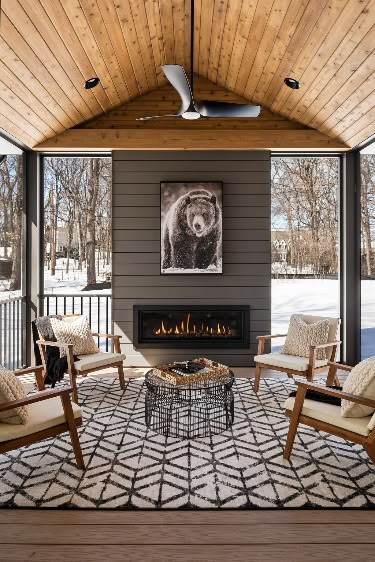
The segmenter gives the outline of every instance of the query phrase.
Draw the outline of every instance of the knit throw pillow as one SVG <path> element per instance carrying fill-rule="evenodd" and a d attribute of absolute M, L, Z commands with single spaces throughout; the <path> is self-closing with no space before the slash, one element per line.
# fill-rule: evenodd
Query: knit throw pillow
<path fill-rule="evenodd" d="M 302 357 L 309 357 L 311 345 L 316 345 L 328 343 L 328 337 L 330 324 L 328 319 L 321 320 L 315 323 L 309 324 L 305 323 L 301 318 L 296 315 L 291 315 L 287 336 L 285 343 L 280 352 L 284 354 Z M 324 360 L 327 358 L 325 349 L 318 349 L 316 352 L 316 359 L 320 360 Z"/>
<path fill-rule="evenodd" d="M 5 403 L 26 398 L 26 392 L 21 382 L 17 378 L 14 372 L 10 371 L 5 368 L 0 366 L 0 403 Z M 21 406 L 0 413 L 0 422 L 10 424 L 18 425 L 27 423 L 29 419 L 28 406 Z"/>
<path fill-rule="evenodd" d="M 351 371 L 343 385 L 343 391 L 352 394 L 375 400 L 375 357 L 371 357 L 356 365 Z M 375 408 L 359 404 L 346 400 L 342 400 L 341 405 L 341 415 L 344 417 L 364 417 L 369 416 L 375 412 Z"/>
<path fill-rule="evenodd" d="M 67 319 L 63 319 L 51 318 L 51 325 L 57 341 L 73 345 L 73 355 L 83 355 L 96 353 L 100 352 L 95 343 L 87 317 L 81 316 Z M 60 355 L 61 357 L 66 355 L 66 350 L 60 347 Z"/>

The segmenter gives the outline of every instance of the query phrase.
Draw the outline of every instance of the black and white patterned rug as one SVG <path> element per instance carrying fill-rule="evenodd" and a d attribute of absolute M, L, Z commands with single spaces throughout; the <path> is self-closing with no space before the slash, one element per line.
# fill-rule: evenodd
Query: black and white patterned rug
<path fill-rule="evenodd" d="M 271 379 L 262 380 L 259 395 L 254 395 L 249 379 L 236 379 L 234 386 L 235 400 L 235 422 L 232 428 L 222 434 L 190 441 L 163 437 L 148 429 L 144 422 L 144 387 L 142 379 L 131 379 L 125 392 L 120 391 L 117 379 L 87 379 L 79 385 L 79 390 L 85 421 L 79 433 L 87 469 L 83 471 L 76 469 L 69 439 L 67 434 L 0 456 L 0 507 L 12 506 L 21 507 L 110 508 L 230 508 L 375 507 L 375 468 L 361 447 L 325 434 L 319 434 L 305 426 L 300 426 L 290 462 L 282 459 L 282 451 L 288 428 L 288 421 L 283 412 L 282 405 L 293 385 L 289 380 Z"/>

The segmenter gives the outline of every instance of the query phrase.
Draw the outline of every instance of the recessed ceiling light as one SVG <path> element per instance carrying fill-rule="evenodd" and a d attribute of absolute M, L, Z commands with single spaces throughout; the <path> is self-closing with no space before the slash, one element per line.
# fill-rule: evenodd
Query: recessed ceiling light
<path fill-rule="evenodd" d="M 286 85 L 292 89 L 298 89 L 300 88 L 300 84 L 297 80 L 293 78 L 288 77 L 284 79 L 285 86 Z"/>
<path fill-rule="evenodd" d="M 85 81 L 84 86 L 85 89 L 91 89 L 98 85 L 100 81 L 101 80 L 97 77 L 93 77 Z"/>

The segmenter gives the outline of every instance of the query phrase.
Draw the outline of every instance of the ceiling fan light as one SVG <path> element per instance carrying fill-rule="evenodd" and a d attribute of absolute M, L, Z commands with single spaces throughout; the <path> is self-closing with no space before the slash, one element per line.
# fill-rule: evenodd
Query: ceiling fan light
<path fill-rule="evenodd" d="M 288 77 L 284 79 L 284 81 L 285 85 L 292 89 L 298 89 L 300 88 L 300 84 L 296 79 L 289 77 Z"/>
<path fill-rule="evenodd" d="M 100 81 L 101 80 L 97 77 L 92 77 L 85 81 L 84 86 L 85 89 L 91 89 L 98 85 Z"/>
<path fill-rule="evenodd" d="M 187 111 L 183 113 L 181 115 L 184 119 L 191 120 L 195 120 L 200 118 L 201 117 L 200 113 L 199 113 L 195 111 Z"/>

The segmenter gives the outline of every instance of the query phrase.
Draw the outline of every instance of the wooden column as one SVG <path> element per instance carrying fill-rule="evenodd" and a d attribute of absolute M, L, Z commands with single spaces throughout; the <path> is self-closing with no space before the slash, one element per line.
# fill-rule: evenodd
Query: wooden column
<path fill-rule="evenodd" d="M 39 295 L 43 293 L 42 289 L 43 275 L 43 252 L 42 239 L 40 230 L 42 226 L 41 217 L 41 185 L 40 156 L 37 152 L 27 151 L 26 153 L 25 172 L 25 234 L 26 238 L 25 251 L 26 272 L 25 279 L 25 307 L 24 311 L 25 317 L 25 342 L 26 340 L 25 358 L 28 365 L 32 364 L 34 359 L 31 326 L 31 321 L 37 317 L 42 311 L 42 307 L 39 301 Z"/>
<path fill-rule="evenodd" d="M 343 353 L 343 361 L 348 364 L 353 365 L 360 361 L 361 349 L 360 335 L 361 323 L 360 275 L 361 277 L 360 258 L 360 157 L 359 152 L 350 152 L 343 155 L 342 164 L 341 225 L 341 305 Z"/>

